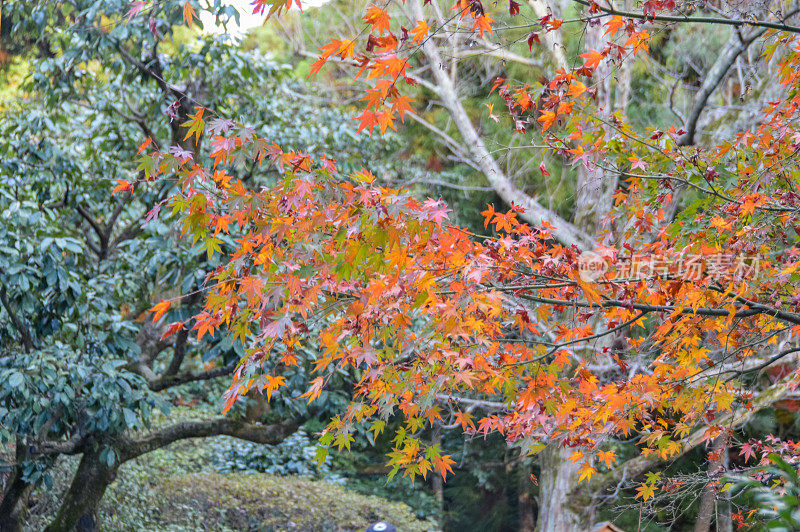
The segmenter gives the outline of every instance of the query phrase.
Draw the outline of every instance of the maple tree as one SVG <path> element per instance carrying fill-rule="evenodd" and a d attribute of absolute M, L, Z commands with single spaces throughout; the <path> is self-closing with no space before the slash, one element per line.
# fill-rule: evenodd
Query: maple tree
<path fill-rule="evenodd" d="M 797 28 L 771 11 L 692 18 L 693 6 L 650 0 L 632 12 L 578 0 L 581 20 L 598 28 L 572 68 L 559 47 L 554 71 L 539 86 L 499 78 L 492 88 L 505 105 L 514 130 L 523 135 L 538 128 L 547 153 L 579 166 L 575 222 L 568 222 L 516 188 L 496 162 L 461 105 L 437 41 L 456 39 L 449 24 L 455 20 L 479 44 L 504 28 L 500 14 L 476 1 L 456 3 L 448 17 L 436 5 L 407 0 L 394 15 L 374 3 L 366 8 L 363 33 L 326 43 L 310 71 L 316 75 L 331 60 L 352 65 L 355 77 L 366 82 L 358 129 L 386 133 L 414 113 L 408 87 L 429 86 L 443 101 L 481 172 L 511 209 L 488 208 L 483 214 L 497 236 L 485 238 L 448 223 L 448 209 L 440 200 L 417 200 L 402 190 L 379 185 L 368 171 L 339 175 L 334 160 L 285 149 L 241 125 L 230 124 L 212 139 L 212 162 L 196 161 L 158 150 L 141 155 L 153 168 L 146 181 L 176 176 L 183 192 L 164 203 L 179 217 L 183 232 L 204 245 L 210 257 L 221 252 L 219 233 L 235 235 L 239 245 L 207 279 L 204 312 L 171 328 L 171 333 L 192 328 L 200 337 L 224 326 L 248 348 L 226 397 L 229 406 L 254 387 L 270 395 L 284 384 L 280 372 L 297 364 L 296 348 L 309 342 L 319 343 L 318 374 L 302 398 L 313 402 L 334 370 L 351 368 L 355 387 L 351 407 L 331 421 L 320 441 L 341 449 L 349 446 L 356 423 L 367 423 L 378 434 L 390 416 L 401 414 L 405 425 L 396 433 L 389 465 L 406 475 L 449 474 L 453 459 L 443 450 L 420 439 L 422 429 L 443 420 L 457 420 L 468 433 L 498 432 L 527 451 L 563 454 L 556 472 L 541 475 L 575 475 L 568 494 L 582 496 L 590 509 L 602 489 L 705 442 L 723 438 L 755 411 L 775 403 L 798 386 L 794 371 L 766 387 L 757 376 L 762 369 L 792 359 L 800 319 L 793 294 L 799 265 L 793 245 L 797 198 L 792 189 L 797 136 L 793 126 Z M 722 56 L 729 64 L 701 90 L 684 127 L 634 129 L 613 105 L 608 81 L 614 61 L 623 67 L 648 51 L 652 33 L 672 24 L 728 25 L 740 32 L 738 45 Z M 746 45 L 760 39 L 779 73 L 781 92 L 751 128 L 705 147 L 696 146 L 698 121 L 710 94 Z M 274 164 L 286 177 L 272 187 L 251 191 L 226 172 L 237 160 Z M 541 529 L 561 530 L 578 524 L 563 508 L 562 492 L 555 489 L 544 496 Z M 539 40 L 559 45 L 563 22 L 548 12 L 530 23 L 529 47 Z M 613 437 L 637 435 L 642 455 L 616 468 L 616 456 L 602 446 Z M 611 271 L 589 281 L 580 274 L 581 253 L 594 248 Z M 463 394 L 493 398 L 503 407 L 481 417 L 466 414 Z M 195 110 L 185 139 L 202 140 L 203 108 Z M 647 257 L 649 267 L 616 275 L 632 254 Z M 256 1 L 256 9 L 275 15 L 289 4 Z M 424 56 L 431 81 L 411 72 L 414 60 Z M 687 276 L 682 261 L 691 256 L 699 265 L 700 276 Z M 644 502 L 655 496 L 654 483 L 648 481 L 637 490 Z M 518 2 L 505 6 L 511 19 L 520 13 Z M 748 260 L 719 260 L 722 252 Z M 623 349 L 611 344 L 614 337 L 623 339 Z"/>

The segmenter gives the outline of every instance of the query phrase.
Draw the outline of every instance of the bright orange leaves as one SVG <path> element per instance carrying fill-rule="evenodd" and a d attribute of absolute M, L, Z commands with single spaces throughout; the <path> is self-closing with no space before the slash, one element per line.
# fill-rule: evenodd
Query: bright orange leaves
<path fill-rule="evenodd" d="M 519 132 L 538 121 L 554 155 L 577 165 L 605 165 L 624 181 L 607 222 L 622 227 L 621 246 L 598 250 L 611 269 L 592 281 L 579 276 L 580 249 L 555 244 L 546 224 L 534 227 L 521 223 L 517 206 L 507 210 L 489 206 L 482 214 L 494 237 L 481 238 L 448 223 L 448 210 L 439 200 L 418 200 L 403 192 L 379 186 L 367 170 L 340 177 L 332 159 L 315 160 L 303 152 L 285 151 L 269 139 L 213 134 L 213 167 L 169 153 L 139 154 L 148 175 L 177 177 L 182 191 L 169 202 L 187 234 L 214 256 L 227 254 L 208 280 L 204 312 L 185 323 L 199 339 L 223 329 L 248 349 L 226 398 L 227 408 L 254 386 L 270 395 L 287 385 L 279 371 L 305 362 L 316 374 L 301 399 L 312 401 L 323 392 L 329 375 L 359 370 L 349 408 L 327 426 L 322 443 L 347 449 L 354 423 L 366 423 L 378 434 L 390 416 L 400 416 L 404 427 L 395 437 L 391 465 L 411 475 L 451 472 L 452 459 L 420 436 L 424 428 L 444 420 L 470 433 L 500 432 L 511 442 L 562 442 L 582 450 L 573 453 L 581 481 L 592 481 L 599 467 L 613 468 L 618 455 L 602 446 L 607 439 L 640 431 L 644 455 L 674 457 L 693 427 L 709 425 L 708 437 L 717 435 L 722 414 L 751 404 L 751 395 L 736 378 L 735 368 L 754 358 L 781 333 L 790 341 L 797 332 L 798 251 L 790 247 L 782 257 L 761 260 L 758 283 L 741 277 L 719 252 L 730 249 L 752 258 L 765 256 L 772 241 L 793 242 L 789 229 L 800 226 L 796 193 L 782 182 L 794 175 L 790 165 L 800 134 L 793 129 L 800 101 L 776 102 L 760 127 L 714 149 L 680 152 L 676 128 L 637 133 L 619 113 L 600 120 L 585 113 L 593 98 L 596 70 L 648 50 L 649 34 L 622 16 L 608 16 L 605 34 L 610 41 L 582 54 L 580 67 L 559 69 L 536 90 L 497 79 L 490 92 L 504 101 Z M 359 130 L 387 132 L 413 108 L 403 86 L 417 82 L 410 73 L 414 51 L 434 36 L 436 28 L 414 15 L 410 33 L 375 3 L 364 13 L 365 34 L 325 44 L 311 70 L 314 75 L 332 58 L 352 65 L 367 84 L 358 112 Z M 236 159 L 272 163 L 285 178 L 266 190 L 251 191 L 227 173 L 226 166 Z M 694 213 L 670 226 L 664 206 L 672 200 L 672 180 L 691 184 L 705 201 Z M 476 2 L 459 2 L 455 7 L 477 39 L 492 34 L 494 21 Z M 458 402 L 466 396 L 504 398 L 493 413 L 471 413 Z M 789 52 L 780 69 L 784 84 L 796 89 L 798 56 Z M 206 130 L 202 108 L 182 125 L 197 143 Z M 608 335 L 625 329 L 625 349 L 602 344 Z M 679 273 L 693 260 L 705 275 L 692 279 Z M 548 15 L 538 22 L 544 31 L 556 31 L 562 23 Z M 313 361 L 301 358 L 300 345 L 320 346 Z M 646 256 L 650 269 L 632 269 L 633 254 Z M 250 378 L 245 370 L 263 367 L 268 360 L 271 374 Z M 653 498 L 653 483 L 638 488 L 638 499 Z M 171 306 L 163 301 L 152 309 L 158 321 Z M 236 241 L 233 250 L 220 249 L 224 234 Z M 714 352 L 728 353 L 721 362 L 711 358 Z M 649 172 L 661 172 L 657 180 L 644 180 Z"/>
<path fill-rule="evenodd" d="M 645 452 L 674 456 L 687 427 L 710 415 L 706 405 L 728 410 L 739 395 L 734 386 L 700 378 L 713 367 L 697 343 L 701 330 L 707 341 L 723 341 L 746 352 L 751 337 L 777 328 L 776 316 L 768 312 L 742 316 L 731 331 L 736 297 L 759 301 L 764 285 L 742 286 L 729 293 L 702 282 L 673 280 L 670 284 L 648 276 L 620 283 L 590 283 L 576 273 L 580 250 L 553 245 L 546 228 L 521 224 L 517 207 L 503 212 L 490 205 L 482 215 L 499 237 L 480 239 L 447 223 L 447 209 L 439 200 L 418 201 L 400 191 L 378 187 L 367 170 L 346 178 L 337 175 L 328 158 L 317 161 L 300 152 L 285 152 L 266 139 L 220 136 L 214 149 L 219 152 L 213 172 L 170 153 L 158 153 L 159 171 L 176 172 L 184 191 L 171 199 L 170 207 L 182 216 L 183 229 L 215 255 L 222 253 L 216 234 L 231 233 L 238 246 L 209 277 L 204 311 L 189 324 L 199 340 L 223 327 L 249 350 L 226 397 L 228 407 L 254 386 L 270 395 L 286 385 L 279 370 L 301 363 L 295 347 L 306 343 L 321 346 L 313 367 L 317 374 L 301 399 L 311 401 L 319 397 L 332 370 L 362 369 L 350 408 L 328 427 L 329 441 L 338 447 L 349 445 L 348 423 L 365 422 L 379 428 L 387 411 L 401 414 L 407 434 L 398 442 L 391 464 L 409 474 L 447 473 L 452 462 L 438 449 L 430 450 L 414 433 L 442 419 L 474 432 L 501 431 L 509 440 L 562 438 L 583 449 L 572 457 L 581 464 L 579 479 L 588 482 L 598 473 L 589 453 L 606 467 L 613 467 L 617 454 L 597 447 L 609 435 L 629 433 L 634 425 L 650 427 Z M 597 333 L 591 322 L 609 330 L 629 325 L 631 345 L 663 345 L 646 372 L 628 377 L 626 362 L 601 350 L 593 354 L 621 367 L 616 380 L 601 382 L 572 347 Z M 263 158 L 285 171 L 287 177 L 268 190 L 250 191 L 225 173 L 225 164 L 238 157 Z M 474 418 L 452 399 L 450 414 L 429 397 L 456 397 L 467 393 L 492 396 L 513 389 L 506 411 Z M 276 372 L 256 378 L 243 378 L 245 368 L 262 365 L 269 358 Z M 752 198 L 752 217 L 771 201 L 762 196 Z M 190 122 L 194 131 L 204 131 L 203 114 L 199 109 Z M 659 258 L 667 241 L 641 248 Z M 171 306 L 163 300 L 152 309 L 157 321 Z M 392 85 L 379 84 L 375 92 L 391 97 Z M 605 247 L 603 253 L 613 262 L 620 251 Z M 558 320 L 567 311 L 575 321 L 568 326 Z M 740 222 L 729 221 L 734 231 Z"/>

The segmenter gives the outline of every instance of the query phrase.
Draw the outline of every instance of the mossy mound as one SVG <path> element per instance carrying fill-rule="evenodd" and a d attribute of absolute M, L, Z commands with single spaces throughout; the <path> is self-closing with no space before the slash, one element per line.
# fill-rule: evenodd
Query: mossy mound
<path fill-rule="evenodd" d="M 166 527 L 198 527 L 203 530 L 288 531 L 304 532 L 323 531 L 364 531 L 373 521 L 384 520 L 391 522 L 400 530 L 407 532 L 422 532 L 436 528 L 433 523 L 417 520 L 406 504 L 389 502 L 378 497 L 362 495 L 323 481 L 315 481 L 294 477 L 280 477 L 263 474 L 238 473 L 232 474 L 196 473 L 167 478 L 156 490 L 160 502 L 161 512 L 158 520 Z"/>
<path fill-rule="evenodd" d="M 383 519 L 391 522 L 402 532 L 420 532 L 440 529 L 435 522 L 419 520 L 407 504 L 389 501 L 380 497 L 363 495 L 336 484 L 294 476 L 283 476 L 245 472 L 220 473 L 213 468 L 215 456 L 232 441 L 225 437 L 181 441 L 122 465 L 116 480 L 108 489 L 99 509 L 100 531 L 177 532 L 216 531 L 220 532 L 257 531 L 283 532 L 318 531 L 364 531 L 369 523 Z M 34 532 L 43 530 L 53 517 L 60 504 L 77 465 L 78 457 L 63 457 L 51 470 L 53 487 L 40 486 L 33 495 L 24 530 Z"/>

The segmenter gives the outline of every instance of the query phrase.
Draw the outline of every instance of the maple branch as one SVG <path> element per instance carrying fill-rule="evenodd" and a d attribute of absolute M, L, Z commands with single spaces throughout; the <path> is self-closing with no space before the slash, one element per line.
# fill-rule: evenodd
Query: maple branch
<path fill-rule="evenodd" d="M 546 208 L 519 189 L 511 182 L 491 155 L 468 115 L 461 102 L 449 74 L 444 70 L 441 56 L 435 43 L 429 38 L 422 43 L 422 49 L 428 60 L 432 72 L 437 84 L 437 91 L 463 138 L 467 147 L 472 151 L 472 157 L 496 192 L 507 203 L 520 205 L 524 210 L 520 217 L 535 226 L 544 223 L 551 225 L 554 238 L 567 245 L 575 245 L 581 248 L 588 248 L 594 240 L 577 227 Z M 414 17 L 419 20 L 425 20 L 420 0 L 413 0 L 411 4 Z"/>
<path fill-rule="evenodd" d="M 586 337 L 578 338 L 555 345 L 551 349 L 545 356 L 548 356 L 553 354 L 560 349 L 567 346 L 588 341 L 588 340 L 597 339 L 614 333 L 634 323 L 647 314 L 647 311 L 642 311 L 632 318 L 614 327 L 602 332 L 591 335 Z M 532 361 L 523 361 L 512 365 L 526 364 Z"/>
<path fill-rule="evenodd" d="M 774 29 L 791 33 L 800 33 L 800 27 L 792 26 L 785 24 L 775 23 L 754 19 L 750 20 L 740 19 L 732 19 L 712 17 L 698 17 L 663 15 L 648 15 L 641 13 L 627 11 L 623 11 L 608 7 L 586 0 L 571 0 L 586 7 L 594 7 L 600 11 L 607 14 L 639 19 L 649 21 L 672 22 L 702 24 L 712 24 L 727 25 L 737 27 L 751 26 L 769 29 Z"/>
<path fill-rule="evenodd" d="M 604 474 L 599 475 L 585 487 L 576 491 L 574 496 L 578 499 L 588 498 L 592 500 L 600 496 L 601 492 L 610 486 L 617 485 L 624 476 L 634 478 L 664 462 L 676 460 L 684 455 L 706 440 L 706 428 L 700 428 L 683 440 L 680 450 L 672 456 L 665 458 L 656 453 L 638 456 L 620 464 L 612 470 Z M 790 390 L 789 385 L 785 382 L 772 386 L 761 393 L 756 401 L 748 408 L 743 407 L 716 419 L 714 425 L 718 426 L 737 427 L 749 420 L 755 413 L 770 406 L 784 397 Z"/>
<path fill-rule="evenodd" d="M 465 58 L 479 56 L 489 56 L 497 58 L 503 61 L 513 62 L 527 66 L 538 67 L 542 67 L 542 61 L 531 58 L 527 58 L 505 49 L 499 46 L 493 46 L 489 43 L 482 42 L 483 49 L 460 50 L 456 53 L 456 57 L 461 58 Z"/>
<path fill-rule="evenodd" d="M 542 36 L 547 49 L 552 56 L 558 68 L 556 69 L 562 69 L 566 72 L 570 71 L 564 52 L 565 48 L 561 39 L 560 33 L 555 31 L 546 31 Z M 527 0 L 528 4 L 534 12 L 536 17 L 540 19 L 554 14 L 547 0 Z"/>
<path fill-rule="evenodd" d="M 500 402 L 474 399 L 439 393 L 441 394 L 436 394 L 436 399 L 446 403 L 451 402 L 455 402 L 467 405 L 471 407 L 479 407 L 491 410 L 501 410 L 507 407 L 507 405 Z"/>
<path fill-rule="evenodd" d="M 766 368 L 781 359 L 789 355 L 800 351 L 800 347 L 794 347 L 780 352 L 762 363 L 754 367 L 739 370 L 733 369 L 722 371 L 719 373 L 736 373 L 725 381 L 730 382 L 736 378 L 749 373 L 758 372 Z"/>
<path fill-rule="evenodd" d="M 653 305 L 615 300 L 605 300 L 599 303 L 584 301 L 559 300 L 524 294 L 517 294 L 517 296 L 527 300 L 547 304 L 567 307 L 572 306 L 587 308 L 596 308 L 619 307 L 650 312 L 674 312 L 678 307 L 671 305 Z M 738 318 L 749 317 L 761 314 L 768 314 L 776 318 L 795 324 L 800 324 L 800 315 L 775 309 L 754 303 L 755 308 L 739 310 L 732 316 Z M 691 314 L 718 317 L 726 317 L 731 315 L 729 310 L 722 308 L 702 308 L 694 309 L 681 307 L 681 314 Z"/>
<path fill-rule="evenodd" d="M 462 191 L 478 191 L 487 192 L 495 190 L 491 187 L 483 186 L 461 185 L 441 180 L 426 178 L 424 179 L 420 178 L 416 178 L 406 182 L 409 184 L 419 183 L 427 185 L 439 186 Z"/>

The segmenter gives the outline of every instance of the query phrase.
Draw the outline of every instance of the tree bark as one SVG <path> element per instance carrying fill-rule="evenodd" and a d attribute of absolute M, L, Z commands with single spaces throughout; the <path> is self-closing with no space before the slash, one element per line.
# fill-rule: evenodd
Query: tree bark
<path fill-rule="evenodd" d="M 728 492 L 718 494 L 715 516 L 716 522 L 716 532 L 733 532 L 733 522 L 731 514 L 731 508 L 729 494 Z M 723 469 L 727 471 L 729 468 L 729 456 L 727 446 L 721 455 Z"/>
<path fill-rule="evenodd" d="M 436 86 L 436 90 L 462 137 L 464 146 L 469 152 L 471 157 L 484 174 L 490 184 L 500 197 L 509 205 L 513 203 L 522 207 L 525 211 L 520 214 L 520 219 L 537 226 L 545 221 L 552 226 L 552 236 L 564 244 L 586 248 L 590 247 L 592 240 L 581 228 L 572 224 L 546 208 L 534 198 L 526 194 L 513 183 L 503 171 L 473 124 L 463 106 L 452 79 L 446 69 L 438 48 L 433 39 L 426 39 L 421 46 L 428 61 Z M 422 0 L 415 0 L 410 3 L 413 16 L 419 20 L 425 19 L 422 8 Z"/>
<path fill-rule="evenodd" d="M 432 474 L 431 484 L 437 504 L 438 521 L 443 524 L 444 522 L 444 509 L 445 507 L 443 485 L 443 479 L 441 475 L 437 474 Z M 440 424 L 436 423 L 432 430 L 431 444 L 440 448 L 442 443 L 442 430 Z"/>
<path fill-rule="evenodd" d="M 138 439 L 122 437 L 114 442 L 115 460 L 113 466 L 109 466 L 100 460 L 100 449 L 86 449 L 63 502 L 53 522 L 46 528 L 44 532 L 89 532 L 97 530 L 96 514 L 98 506 L 107 488 L 115 478 L 118 469 L 123 463 L 180 440 L 185 439 L 226 435 L 258 443 L 275 444 L 282 441 L 299 427 L 299 421 L 283 424 L 265 425 L 238 421 L 227 418 L 217 418 L 212 420 L 179 422 L 159 430 L 154 431 Z"/>
<path fill-rule="evenodd" d="M 540 455 L 541 471 L 539 481 L 539 506 L 537 532 L 576 532 L 589 530 L 589 513 L 577 511 L 575 507 L 570 504 L 570 496 L 573 492 L 578 480 L 577 473 L 579 465 L 568 461 L 570 451 L 556 444 L 549 444 Z"/>
<path fill-rule="evenodd" d="M 720 454 L 714 459 L 709 462 L 708 467 L 709 481 L 704 488 L 701 498 L 700 506 L 693 531 L 695 532 L 710 532 L 711 524 L 715 511 L 716 495 L 716 491 L 711 480 L 718 470 L 722 465 L 721 453 L 723 450 L 725 438 L 721 435 L 713 443 L 711 453 Z"/>
<path fill-rule="evenodd" d="M 100 449 L 95 449 L 84 453 L 62 504 L 55 518 L 44 532 L 91 532 L 97 530 L 97 508 L 107 488 L 115 478 L 118 468 L 121 463 L 117 457 L 111 467 L 100 460 Z"/>

